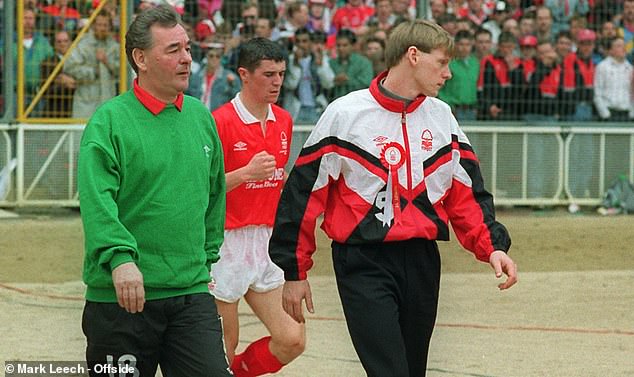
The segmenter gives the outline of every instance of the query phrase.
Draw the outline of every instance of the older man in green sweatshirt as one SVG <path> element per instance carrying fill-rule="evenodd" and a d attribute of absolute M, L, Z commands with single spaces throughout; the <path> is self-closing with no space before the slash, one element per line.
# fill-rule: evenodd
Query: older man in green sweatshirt
<path fill-rule="evenodd" d="M 182 93 L 188 87 L 191 59 L 189 38 L 174 10 L 168 6 L 159 6 L 138 15 L 126 35 L 127 58 L 137 75 L 133 88 L 99 107 L 88 123 L 81 141 L 78 176 L 81 212 L 85 236 L 84 281 L 87 287 L 82 327 L 87 339 L 86 355 L 91 377 L 105 374 L 123 366 L 133 367 L 135 376 L 154 376 L 159 364 L 164 377 L 207 376 L 230 376 L 222 340 L 222 327 L 213 298 L 208 291 L 210 265 L 218 260 L 218 251 L 223 239 L 225 212 L 225 183 L 222 150 L 212 117 L 204 105 L 197 100 Z"/>

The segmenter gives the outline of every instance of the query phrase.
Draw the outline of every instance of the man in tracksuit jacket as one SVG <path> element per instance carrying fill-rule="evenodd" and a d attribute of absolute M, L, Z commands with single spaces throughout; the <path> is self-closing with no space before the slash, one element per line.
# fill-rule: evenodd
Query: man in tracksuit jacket
<path fill-rule="evenodd" d="M 333 241 L 333 260 L 338 288 L 352 341 L 368 376 L 424 376 L 429 343 L 436 318 L 440 275 L 440 260 L 436 241 L 449 239 L 449 220 L 462 245 L 475 254 L 477 259 L 490 263 L 497 277 L 509 276 L 498 288 L 507 289 L 516 282 L 516 265 L 506 254 L 511 244 L 507 230 L 495 220 L 492 196 L 485 189 L 476 156 L 446 104 L 433 97 L 451 76 L 448 65 L 454 41 L 443 29 L 427 21 L 417 20 L 400 24 L 391 34 L 386 50 L 387 71 L 376 78 L 369 89 L 356 91 L 333 102 L 324 113 L 306 142 L 285 187 L 279 204 L 269 250 L 272 259 L 285 272 L 283 307 L 297 322 L 304 322 L 302 300 L 310 313 L 314 311 L 307 274 L 312 265 L 311 255 L 315 250 L 314 230 L 317 217 L 324 213 L 322 228 Z"/>

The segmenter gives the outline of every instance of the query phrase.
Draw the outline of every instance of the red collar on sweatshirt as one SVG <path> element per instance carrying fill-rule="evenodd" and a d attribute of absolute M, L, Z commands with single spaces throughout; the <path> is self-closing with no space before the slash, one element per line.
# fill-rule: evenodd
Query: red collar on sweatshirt
<path fill-rule="evenodd" d="M 404 108 L 405 102 L 401 100 L 387 96 L 380 91 L 379 84 L 387 75 L 387 71 L 384 71 L 377 76 L 371 83 L 369 90 L 371 94 L 379 104 L 387 110 L 400 113 L 404 110 L 408 113 L 410 113 L 417 109 L 420 104 L 425 100 L 426 96 L 420 95 L 411 101 L 405 110 Z"/>
<path fill-rule="evenodd" d="M 154 115 L 157 115 L 168 105 L 158 99 L 142 88 L 138 84 L 138 79 L 135 79 L 133 85 L 133 91 L 138 100 L 144 105 L 144 107 Z M 182 111 L 182 108 L 184 97 L 183 93 L 179 93 L 173 103 L 179 112 Z"/>

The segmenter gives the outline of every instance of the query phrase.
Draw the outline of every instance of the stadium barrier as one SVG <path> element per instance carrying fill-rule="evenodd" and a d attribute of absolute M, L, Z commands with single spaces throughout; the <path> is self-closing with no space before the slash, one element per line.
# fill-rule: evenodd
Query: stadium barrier
<path fill-rule="evenodd" d="M 554 126 L 529 126 L 523 123 L 502 126 L 490 123 L 465 123 L 463 128 L 479 157 L 485 185 L 495 197 L 495 205 L 524 205 L 551 206 L 575 203 L 583 205 L 599 205 L 605 190 L 613 180 L 622 175 L 627 176 L 631 181 L 634 176 L 634 127 L 605 126 L 599 123 L 581 127 L 570 124 L 558 124 Z M 0 177 L 6 188 L 0 199 L 0 207 L 47 206 L 75 207 L 79 205 L 76 180 L 79 143 L 83 125 L 46 125 L 19 124 L 15 125 L 0 125 L 0 171 L 7 171 L 15 149 L 16 168 Z M 297 157 L 312 128 L 310 125 L 297 125 L 294 129 L 289 168 Z"/>
<path fill-rule="evenodd" d="M 0 206 L 9 206 L 15 202 L 15 190 L 11 188 L 15 187 L 14 179 L 15 175 L 12 162 L 18 162 L 13 157 L 12 139 L 10 135 L 14 127 L 0 124 Z"/>

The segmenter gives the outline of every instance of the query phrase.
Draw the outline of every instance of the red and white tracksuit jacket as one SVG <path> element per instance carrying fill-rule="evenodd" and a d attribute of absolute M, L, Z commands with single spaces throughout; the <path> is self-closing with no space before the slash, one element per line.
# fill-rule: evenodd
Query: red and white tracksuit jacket
<path fill-rule="evenodd" d="M 384 95 L 378 85 L 384 74 L 373 80 L 370 88 L 353 92 L 333 102 L 325 111 L 306 142 L 285 185 L 278 208 L 270 248 L 271 259 L 284 270 L 286 280 L 304 280 L 313 263 L 311 257 L 316 248 L 314 231 L 317 217 L 324 213 L 322 228 L 332 240 L 347 244 L 364 244 L 422 238 L 430 240 L 449 240 L 449 222 L 461 244 L 480 260 L 487 262 L 493 250 L 509 251 L 511 240 L 503 224 L 496 223 L 492 195 L 485 190 L 477 158 L 446 103 L 435 98 L 420 96 L 405 108 L 405 103 Z"/>

